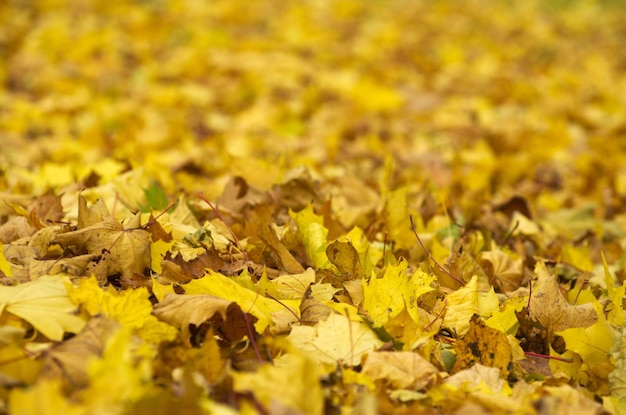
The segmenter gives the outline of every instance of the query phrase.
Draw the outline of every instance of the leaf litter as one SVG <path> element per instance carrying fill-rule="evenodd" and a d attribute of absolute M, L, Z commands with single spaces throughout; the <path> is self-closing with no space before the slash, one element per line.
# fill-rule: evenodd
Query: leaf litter
<path fill-rule="evenodd" d="M 281 413 L 510 413 L 626 413 L 626 365 L 624 323 L 626 208 L 624 53 L 625 11 L 619 1 L 478 2 L 337 1 L 303 2 L 57 2 L 41 0 L 0 4 L 0 135 L 0 413 L 38 414 Z"/>

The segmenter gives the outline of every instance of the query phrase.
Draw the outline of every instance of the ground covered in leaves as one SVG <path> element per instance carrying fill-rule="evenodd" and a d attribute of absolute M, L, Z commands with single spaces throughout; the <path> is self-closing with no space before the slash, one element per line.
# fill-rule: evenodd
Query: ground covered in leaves
<path fill-rule="evenodd" d="M 626 258 L 626 10 L 616 1 L 299 1 L 159 1 L 6 0 L 0 8 L 0 414 L 286 414 L 465 413 L 554 414 L 626 413 L 626 340 L 624 305 Z"/>

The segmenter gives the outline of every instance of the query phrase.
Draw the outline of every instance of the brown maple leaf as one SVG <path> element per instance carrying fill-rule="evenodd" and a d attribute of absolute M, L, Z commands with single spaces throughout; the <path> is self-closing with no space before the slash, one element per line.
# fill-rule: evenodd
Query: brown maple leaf
<path fill-rule="evenodd" d="M 528 316 L 527 322 L 521 313 L 517 315 L 521 325 L 533 333 L 535 343 L 539 337 L 545 340 L 545 350 L 555 337 L 555 333 L 570 328 L 587 327 L 595 323 L 597 319 L 597 315 L 592 303 L 577 305 L 569 304 L 559 289 L 559 285 L 556 276 L 550 273 L 543 262 L 538 262 L 535 271 L 537 279 L 534 283 L 529 303 Z"/>
<path fill-rule="evenodd" d="M 126 228 L 112 217 L 108 216 L 103 221 L 72 232 L 63 233 L 56 236 L 54 242 L 66 248 L 74 247 L 77 252 L 86 251 L 86 253 L 100 255 L 100 259 L 94 265 L 93 270 L 101 283 L 109 276 L 120 273 L 121 278 L 129 281 L 133 279 L 134 274 L 143 275 L 145 270 L 150 268 L 151 263 L 150 248 L 150 233 L 141 228 L 132 226 L 134 223 Z M 138 215 L 135 222 L 139 220 Z"/>

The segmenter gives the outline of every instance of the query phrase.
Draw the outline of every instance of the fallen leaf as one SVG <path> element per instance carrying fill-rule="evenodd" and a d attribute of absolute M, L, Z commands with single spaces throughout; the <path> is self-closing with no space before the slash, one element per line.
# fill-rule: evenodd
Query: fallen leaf
<path fill-rule="evenodd" d="M 487 293 L 482 293 L 478 291 L 478 284 L 477 277 L 473 277 L 466 285 L 451 293 L 447 297 L 447 309 L 444 317 L 443 326 L 453 329 L 457 335 L 462 336 L 466 333 L 470 326 L 470 320 L 475 313 L 483 317 L 488 317 L 499 310 L 499 301 L 492 287 Z"/>
<path fill-rule="evenodd" d="M 469 329 L 461 339 L 457 339 L 454 346 L 457 357 L 456 363 L 452 371 L 454 373 L 470 368 L 476 364 L 480 364 L 484 366 L 497 368 L 500 372 L 500 376 L 504 379 L 508 378 L 510 372 L 513 370 L 516 363 L 509 341 L 505 333 L 487 326 L 479 316 L 475 314 L 470 321 Z"/>
<path fill-rule="evenodd" d="M 404 389 L 417 391 L 425 388 L 436 380 L 436 375 L 438 372 L 437 368 L 417 353 L 404 351 L 406 352 L 379 352 L 371 353 L 365 358 L 365 362 L 361 372 L 367 375 L 373 380 L 382 382 L 387 388 L 394 389 Z"/>
<path fill-rule="evenodd" d="M 551 342 L 555 333 L 569 328 L 584 327 L 592 326 L 598 319 L 592 303 L 583 304 L 574 306 L 568 303 L 559 290 L 559 286 L 555 276 L 550 274 L 545 266 L 542 262 L 538 262 L 536 268 L 537 281 L 533 285 L 533 289 L 530 300 L 529 315 L 532 320 L 537 322 L 547 329 L 547 341 Z"/>
<path fill-rule="evenodd" d="M 315 362 L 299 354 L 290 353 L 282 358 L 273 365 L 269 364 L 264 365 L 255 373 L 237 373 L 233 374 L 234 390 L 241 392 L 247 391 L 255 395 L 260 402 L 269 407 L 273 408 L 272 413 L 282 412 L 287 413 L 298 413 L 316 415 L 324 414 L 324 397 L 318 377 L 318 371 Z M 294 378 L 293 373 L 299 373 L 298 377 Z"/>
<path fill-rule="evenodd" d="M 167 294 L 163 300 L 154 307 L 153 314 L 159 319 L 181 330 L 185 341 L 190 345 L 198 346 L 204 342 L 204 334 L 209 329 L 219 336 L 220 340 L 228 345 L 241 339 L 245 336 L 249 336 L 256 319 L 252 314 L 245 318 L 242 311 L 236 303 L 210 295 L 185 295 Z M 202 334 L 195 333 L 203 325 Z"/>
<path fill-rule="evenodd" d="M 74 391 L 88 386 L 89 381 L 87 371 L 88 364 L 91 359 L 101 357 L 106 343 L 111 336 L 120 326 L 118 322 L 101 317 L 95 317 L 88 322 L 80 333 L 74 337 L 46 352 L 40 376 L 45 379 L 61 379 L 65 391 Z"/>
<path fill-rule="evenodd" d="M 328 318 L 319 322 L 316 326 L 294 326 L 287 338 L 295 347 L 317 363 L 334 367 L 338 364 L 353 366 L 360 364 L 362 356 L 372 352 L 384 344 L 370 328 L 363 323 L 351 321 L 345 315 L 331 314 Z"/>
<path fill-rule="evenodd" d="M 163 341 L 173 340 L 177 334 L 177 329 L 157 319 L 152 313 L 152 305 L 149 299 L 149 294 L 145 288 L 117 292 L 113 289 L 105 290 L 101 289 L 96 279 L 92 277 L 81 280 L 77 287 L 69 287 L 69 298 L 91 316 L 95 316 L 101 314 L 118 322 L 132 331 L 146 341 L 152 344 L 157 344 Z"/>
<path fill-rule="evenodd" d="M 132 280 L 134 274 L 144 275 L 145 270 L 150 269 L 151 258 L 150 251 L 150 233 L 140 228 L 133 228 L 125 229 L 124 226 L 111 217 L 106 217 L 103 221 L 78 230 L 57 235 L 54 242 L 58 243 L 67 248 L 73 246 L 79 249 L 85 249 L 87 253 L 92 254 L 103 255 L 101 260 L 105 264 L 104 275 L 100 278 L 105 280 L 107 276 L 119 273 L 125 280 Z"/>
<path fill-rule="evenodd" d="M 65 285 L 68 280 L 62 276 L 45 276 L 34 281 L 25 283 L 12 287 L 0 286 L 0 316 L 7 313 L 20 318 L 27 322 L 49 339 L 55 341 L 61 341 L 65 332 L 77 333 L 84 327 L 85 321 L 74 314 L 77 307 L 71 300 Z"/>
<path fill-rule="evenodd" d="M 330 244 L 329 244 L 326 250 L 326 254 L 332 264 L 335 265 L 341 274 L 342 280 L 347 281 L 356 279 L 360 279 L 364 277 L 364 273 L 358 253 L 354 247 L 350 242 L 342 241 L 336 241 Z"/>

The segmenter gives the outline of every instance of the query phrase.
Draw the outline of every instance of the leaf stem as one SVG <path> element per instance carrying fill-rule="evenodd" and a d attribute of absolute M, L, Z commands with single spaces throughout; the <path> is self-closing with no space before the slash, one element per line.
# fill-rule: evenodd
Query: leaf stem
<path fill-rule="evenodd" d="M 246 251 L 242 247 L 240 242 L 238 238 L 230 226 L 226 222 L 221 214 L 211 202 L 204 196 L 203 192 L 199 192 L 198 195 L 200 199 L 207 203 L 214 212 L 218 218 L 219 218 L 229 231 L 234 239 L 235 243 L 242 254 L 246 263 L 250 262 L 249 261 Z"/>
<path fill-rule="evenodd" d="M 568 363 L 573 363 L 573 359 L 569 358 L 564 358 L 555 356 L 551 356 L 543 354 L 541 354 L 533 352 L 524 352 L 525 355 L 535 357 L 560 361 Z"/>
<path fill-rule="evenodd" d="M 465 286 L 464 282 L 444 268 L 432 255 L 426 248 L 422 242 L 418 234 L 414 223 L 412 214 L 409 214 L 410 224 L 411 222 L 411 228 L 418 241 L 418 242 L 424 251 L 428 256 L 435 264 L 439 269 L 455 281 L 461 286 Z"/>

